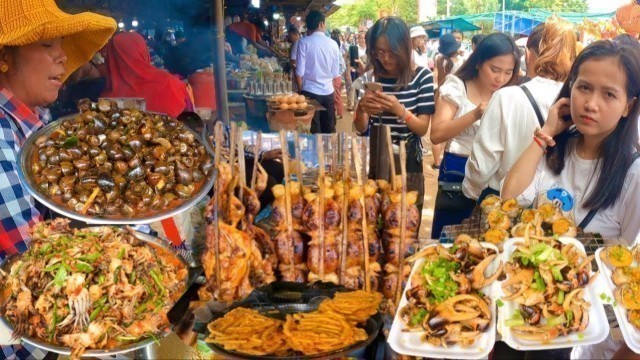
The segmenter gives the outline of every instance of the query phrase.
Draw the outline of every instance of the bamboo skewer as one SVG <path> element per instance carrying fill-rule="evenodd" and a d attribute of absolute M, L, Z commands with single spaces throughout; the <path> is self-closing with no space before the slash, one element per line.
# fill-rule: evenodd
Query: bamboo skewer
<path fill-rule="evenodd" d="M 304 188 L 302 180 L 302 161 L 300 144 L 299 139 L 299 133 L 296 131 L 294 131 L 295 152 L 295 156 L 297 163 L 296 174 L 297 180 L 300 186 L 300 193 L 303 197 L 304 195 Z"/>
<path fill-rule="evenodd" d="M 360 155 L 362 159 L 361 161 L 362 167 L 362 176 L 363 174 L 365 181 L 368 177 L 368 164 L 367 157 L 369 153 L 369 150 L 368 145 L 369 147 L 368 141 L 361 141 L 361 144 L 362 150 Z M 356 139 L 356 143 L 357 145 L 357 141 Z"/>
<path fill-rule="evenodd" d="M 232 202 L 231 199 L 233 198 L 234 194 L 235 187 L 233 185 L 233 178 L 237 175 L 234 170 L 235 166 L 235 150 L 237 126 L 233 121 L 230 125 L 230 137 L 229 142 L 230 140 L 229 155 L 229 162 L 231 173 L 231 178 L 232 180 L 228 190 L 229 198 L 228 204 L 226 204 L 227 210 L 227 217 L 229 218 L 231 211 Z"/>
<path fill-rule="evenodd" d="M 236 142 L 238 158 L 239 174 L 239 192 L 238 197 L 241 202 L 243 202 L 243 190 L 246 186 L 246 171 L 245 156 L 244 143 L 242 131 L 237 131 L 237 140 Z M 247 225 L 243 219 L 240 223 L 240 230 L 244 230 Z"/>
<path fill-rule="evenodd" d="M 331 133 L 331 150 L 332 156 L 331 171 L 330 175 L 335 178 L 336 176 L 337 178 L 338 170 L 338 150 L 337 152 L 338 144 L 338 135 L 337 133 L 333 133 L 332 135 Z"/>
<path fill-rule="evenodd" d="M 353 160 L 354 158 L 357 181 L 362 186 L 362 192 L 359 201 L 363 209 L 362 225 L 363 237 L 363 241 L 365 272 L 365 276 L 364 287 L 365 291 L 370 291 L 369 268 L 369 247 L 366 210 L 365 205 L 365 177 L 363 175 L 363 169 L 361 166 L 361 159 L 358 155 L 357 138 L 352 138 L 351 140 L 352 144 Z"/>
<path fill-rule="evenodd" d="M 261 132 L 258 132 L 256 141 L 254 149 L 254 162 L 253 166 L 252 173 L 250 188 L 253 190 L 255 190 L 257 179 L 256 180 L 257 175 L 258 163 L 259 154 L 261 149 Z"/>
<path fill-rule="evenodd" d="M 291 245 L 289 249 L 290 266 L 293 273 L 295 268 L 294 259 L 295 259 L 294 252 L 295 243 L 292 236 L 293 229 L 292 218 L 292 210 L 291 187 L 290 172 L 289 165 L 288 148 L 286 140 L 286 135 L 284 130 L 280 130 L 279 134 L 281 146 L 283 150 L 283 157 L 282 155 L 284 173 L 285 187 L 285 204 L 286 208 L 285 215 L 288 239 L 291 240 Z"/>
<path fill-rule="evenodd" d="M 348 237 L 348 214 L 350 187 L 350 156 L 349 145 L 347 141 L 342 141 L 343 163 L 343 195 L 342 218 L 343 236 L 341 250 L 341 284 L 344 284 L 346 279 L 346 266 L 348 250 L 347 251 Z"/>
<path fill-rule="evenodd" d="M 214 245 L 214 251 L 216 266 L 216 289 L 220 290 L 221 284 L 221 277 L 220 273 L 221 269 L 220 258 L 220 231 L 218 222 L 219 220 L 220 198 L 220 189 L 215 189 L 214 192 Z M 221 162 L 222 134 L 222 123 L 216 122 L 214 129 L 214 134 L 216 147 L 215 148 L 215 167 L 219 171 Z M 218 178 L 220 175 L 220 171 L 218 173 Z M 219 178 L 215 181 L 218 182 Z"/>
<path fill-rule="evenodd" d="M 385 126 L 386 132 L 385 130 L 387 146 L 389 157 L 390 170 L 391 174 L 390 176 L 391 188 L 396 191 L 398 190 L 397 185 L 395 180 L 396 176 L 396 169 L 395 160 L 391 135 L 391 129 L 389 126 Z"/>
<path fill-rule="evenodd" d="M 319 223 L 318 238 L 320 239 L 319 272 L 319 278 L 324 282 L 324 262 L 325 250 L 324 223 L 325 217 L 324 213 L 325 211 L 324 207 L 325 201 L 325 168 L 324 149 L 323 138 L 321 134 L 317 134 L 317 149 L 319 161 L 319 187 L 318 194 L 319 210 L 318 208 Z"/>
<path fill-rule="evenodd" d="M 406 141 L 400 141 L 400 158 L 401 180 L 401 197 L 400 238 L 398 242 L 398 248 L 397 252 L 398 258 L 398 277 L 395 300 L 396 307 L 399 305 L 403 288 L 402 288 L 404 264 L 404 245 L 406 237 L 407 207 L 407 191 L 406 154 Z"/>

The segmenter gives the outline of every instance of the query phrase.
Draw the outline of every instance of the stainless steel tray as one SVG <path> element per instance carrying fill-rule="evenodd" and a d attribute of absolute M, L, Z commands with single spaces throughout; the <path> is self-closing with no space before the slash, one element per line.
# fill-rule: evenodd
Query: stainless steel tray
<path fill-rule="evenodd" d="M 112 225 L 147 224 L 169 218 L 181 213 L 191 208 L 201 200 L 209 191 L 213 186 L 215 182 L 215 171 L 210 171 L 199 190 L 188 200 L 174 208 L 159 212 L 155 215 L 146 217 L 125 219 L 124 218 L 116 219 L 104 217 L 94 217 L 80 214 L 64 207 L 56 203 L 39 191 L 35 180 L 32 176 L 30 168 L 30 160 L 34 151 L 36 151 L 35 141 L 41 136 L 48 136 L 60 126 L 60 120 L 47 125 L 33 134 L 28 138 L 19 152 L 18 157 L 18 175 L 21 182 L 28 192 L 40 202 L 50 209 L 60 214 L 70 218 L 90 224 Z M 202 143 L 201 136 L 191 129 L 185 126 L 186 129 L 193 133 L 195 139 Z"/>
<path fill-rule="evenodd" d="M 156 339 L 152 338 L 148 338 L 138 342 L 115 348 L 109 349 L 87 349 L 82 355 L 82 357 L 89 357 L 106 356 L 122 354 L 130 352 L 146 347 L 158 339 L 164 338 L 171 333 L 171 329 L 162 333 L 156 335 Z M 173 255 L 188 269 L 189 265 L 182 255 L 171 247 L 168 241 L 143 233 L 136 231 L 136 237 L 144 242 L 153 244 L 159 247 Z M 27 337 L 21 337 L 22 341 L 35 347 L 62 355 L 70 355 L 73 349 L 62 346 L 49 343 L 38 339 Z M 0 268 L 4 269 L 17 259 L 22 255 L 15 255 L 6 258 L 0 262 Z M 0 321 L 13 331 L 13 327 L 4 317 L 0 317 Z M 92 227 L 82 228 L 85 230 L 98 232 L 104 226 Z M 188 275 L 185 279 L 185 286 L 183 292 L 188 290 L 190 279 Z"/>

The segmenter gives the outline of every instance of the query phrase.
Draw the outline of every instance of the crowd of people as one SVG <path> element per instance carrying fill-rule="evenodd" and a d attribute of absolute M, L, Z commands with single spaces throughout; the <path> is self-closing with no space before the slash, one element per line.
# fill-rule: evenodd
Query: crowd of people
<path fill-rule="evenodd" d="M 454 31 L 430 40 L 422 26 L 410 28 L 398 17 L 383 17 L 366 31 L 348 34 L 332 31 L 329 36 L 324 14 L 310 10 L 305 20 L 306 31 L 291 25 L 286 38 L 291 42 L 290 66 L 296 91 L 318 101 L 326 109 L 313 121 L 312 132 L 335 133 L 337 118 L 346 112 L 341 93 L 346 84 L 346 111 L 353 111 L 353 129 L 360 135 L 369 137 L 371 146 L 371 178 L 391 178 L 385 131 L 388 126 L 396 154 L 402 140 L 406 143 L 408 187 L 419 192 L 418 205 L 421 209 L 424 196 L 424 137 L 429 136 L 435 167 L 439 172 L 432 237 L 438 239 L 444 225 L 460 223 L 485 196 L 496 193 L 529 206 L 545 199 L 551 191 L 563 190 L 571 206 L 564 208 L 586 232 L 600 233 L 605 239 L 625 239 L 629 245 L 640 239 L 640 172 L 638 126 L 640 115 L 640 44 L 634 36 L 625 35 L 580 47 L 572 25 L 555 17 L 531 30 L 523 55 L 511 36 L 499 32 L 471 37 L 471 51 L 462 50 L 463 32 Z M 20 183 L 17 170 L 17 154 L 28 136 L 51 120 L 45 109 L 58 98 L 63 82 L 72 77 L 77 83 L 103 77 L 104 81 L 95 96 L 118 97 L 143 97 L 149 110 L 177 116 L 195 107 L 186 79 L 211 63 L 212 34 L 208 31 L 178 34 L 178 41 L 170 47 L 150 42 L 137 32 L 118 32 L 113 19 L 90 13 L 70 15 L 58 10 L 53 0 L 41 0 L 30 9 L 6 5 L 0 13 L 0 37 L 0 213 L 0 258 L 26 249 L 29 227 L 43 218 L 43 211 Z M 273 48 L 262 39 L 264 21 L 237 18 L 226 23 L 227 55 L 231 60 L 252 46 L 261 54 L 272 54 Z M 610 358 L 623 347 L 609 339 L 601 345 L 573 348 L 573 358 Z M 10 359 L 28 355 L 30 349 L 4 346 L 1 355 Z"/>

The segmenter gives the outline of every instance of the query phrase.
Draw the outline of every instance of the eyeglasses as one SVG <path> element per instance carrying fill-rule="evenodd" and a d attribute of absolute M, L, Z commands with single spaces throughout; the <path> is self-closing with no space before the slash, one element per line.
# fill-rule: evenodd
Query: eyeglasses
<path fill-rule="evenodd" d="M 392 52 L 394 51 L 378 50 L 377 50 L 373 52 L 375 54 L 377 58 L 391 58 L 395 57 L 395 53 Z"/>

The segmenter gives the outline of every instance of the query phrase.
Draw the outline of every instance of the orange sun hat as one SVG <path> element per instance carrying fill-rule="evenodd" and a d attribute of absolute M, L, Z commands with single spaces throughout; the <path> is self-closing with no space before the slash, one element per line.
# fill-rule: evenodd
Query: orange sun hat
<path fill-rule="evenodd" d="M 22 46 L 44 40 L 63 38 L 62 45 L 68 60 L 65 64 L 66 71 L 63 80 L 79 67 L 90 60 L 95 53 L 105 45 L 116 29 L 116 23 L 114 19 L 93 13 L 87 12 L 76 14 L 68 14 L 59 9 L 53 0 L 0 0 L 0 48 L 4 46 Z"/>

